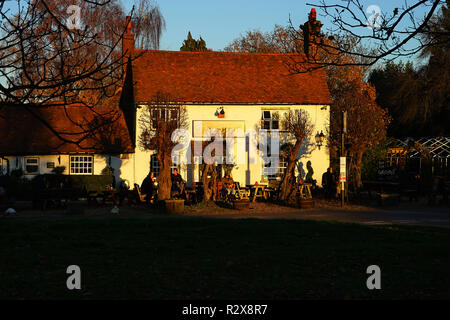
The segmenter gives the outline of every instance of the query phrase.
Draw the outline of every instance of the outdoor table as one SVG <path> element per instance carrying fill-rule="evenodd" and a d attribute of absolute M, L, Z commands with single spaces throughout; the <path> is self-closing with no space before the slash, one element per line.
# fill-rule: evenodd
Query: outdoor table
<path fill-rule="evenodd" d="M 299 184 L 299 197 L 302 199 L 312 199 L 312 195 L 311 190 L 312 184 L 310 183 L 302 183 L 304 184 Z"/>
<path fill-rule="evenodd" d="M 111 202 L 114 204 L 116 204 L 117 190 L 105 190 L 107 191 L 103 191 L 103 204 L 106 204 L 107 202 Z"/>
<path fill-rule="evenodd" d="M 267 199 L 267 195 L 265 191 L 265 188 L 268 186 L 261 184 L 257 184 L 253 185 L 247 185 L 250 189 L 251 194 L 250 197 L 253 200 L 250 202 L 255 202 L 256 198 L 262 198 Z"/>
<path fill-rule="evenodd" d="M 65 207 L 69 201 L 77 198 L 80 192 L 80 189 L 70 188 L 47 188 L 49 189 L 42 190 L 39 197 L 42 202 L 42 209 L 45 211 L 49 203 L 52 203 L 54 207 Z"/>

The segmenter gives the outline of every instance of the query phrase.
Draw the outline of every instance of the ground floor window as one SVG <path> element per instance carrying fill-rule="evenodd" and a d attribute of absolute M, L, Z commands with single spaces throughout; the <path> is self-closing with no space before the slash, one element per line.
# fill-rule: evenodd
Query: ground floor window
<path fill-rule="evenodd" d="M 27 157 L 23 160 L 25 160 L 25 174 L 39 174 L 39 158 L 37 157 Z"/>
<path fill-rule="evenodd" d="M 155 154 L 151 156 L 150 163 L 150 172 L 153 173 L 155 178 L 156 178 L 159 176 L 160 168 L 159 162 L 156 154 Z M 171 170 L 172 173 L 174 169 L 178 169 L 179 172 L 179 170 L 178 166 L 172 163 Z M 173 161 L 176 161 L 174 158 Z"/>
<path fill-rule="evenodd" d="M 155 178 L 159 176 L 159 172 L 160 168 L 158 160 L 156 154 L 151 156 L 150 165 L 150 172 L 153 173 Z"/>
<path fill-rule="evenodd" d="M 263 175 L 265 179 L 272 180 L 279 180 L 284 174 L 286 170 L 287 166 L 287 162 L 284 157 L 279 157 L 279 162 L 277 167 L 271 167 L 271 162 L 264 164 L 263 171 Z"/>
<path fill-rule="evenodd" d="M 93 156 L 85 155 L 78 155 L 76 156 L 70 156 L 70 173 L 73 174 L 93 174 Z"/>

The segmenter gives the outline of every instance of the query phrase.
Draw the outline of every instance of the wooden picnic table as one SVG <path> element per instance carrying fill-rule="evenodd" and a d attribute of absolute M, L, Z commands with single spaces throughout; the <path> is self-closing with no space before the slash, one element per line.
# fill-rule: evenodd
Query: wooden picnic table
<path fill-rule="evenodd" d="M 267 194 L 265 191 L 267 185 L 261 184 L 255 184 L 253 185 L 247 185 L 247 186 L 250 190 L 250 194 L 251 202 L 255 202 L 256 198 L 262 198 L 266 200 L 267 200 Z"/>
<path fill-rule="evenodd" d="M 107 204 L 108 203 L 113 204 L 117 204 L 118 200 L 117 198 L 118 194 L 118 191 L 114 189 L 110 190 L 107 190 L 103 191 L 103 198 L 102 200 L 103 204 Z"/>
<path fill-rule="evenodd" d="M 300 199 L 312 199 L 312 195 L 311 190 L 312 184 L 310 183 L 302 183 L 304 184 L 299 184 L 299 195 Z"/>

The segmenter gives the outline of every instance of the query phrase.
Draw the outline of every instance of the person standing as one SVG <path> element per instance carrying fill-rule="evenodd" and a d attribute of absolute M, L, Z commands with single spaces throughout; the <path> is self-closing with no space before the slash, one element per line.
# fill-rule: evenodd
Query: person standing
<path fill-rule="evenodd" d="M 174 169 L 171 177 L 172 185 L 171 189 L 172 195 L 173 196 L 179 196 L 183 193 L 184 189 L 184 182 L 180 174 L 179 174 L 177 169 Z"/>
<path fill-rule="evenodd" d="M 150 203 L 150 201 L 156 193 L 156 185 L 155 187 L 156 180 L 153 172 L 150 172 L 147 176 L 143 181 L 141 187 L 141 194 L 142 194 L 146 196 L 145 198 L 147 203 Z"/>
<path fill-rule="evenodd" d="M 325 191 L 325 197 L 326 199 L 335 198 L 336 194 L 336 182 L 334 174 L 331 167 L 329 167 L 326 172 L 322 175 L 322 185 Z"/>

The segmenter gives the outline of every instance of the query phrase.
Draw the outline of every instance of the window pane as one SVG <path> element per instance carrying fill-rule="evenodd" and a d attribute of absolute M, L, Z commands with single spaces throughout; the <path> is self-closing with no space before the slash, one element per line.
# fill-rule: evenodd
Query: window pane
<path fill-rule="evenodd" d="M 73 174 L 92 174 L 93 160 L 93 156 L 86 155 L 84 156 L 71 156 L 70 159 L 70 166 L 71 170 L 70 173 Z"/>

